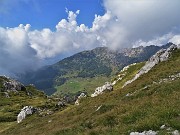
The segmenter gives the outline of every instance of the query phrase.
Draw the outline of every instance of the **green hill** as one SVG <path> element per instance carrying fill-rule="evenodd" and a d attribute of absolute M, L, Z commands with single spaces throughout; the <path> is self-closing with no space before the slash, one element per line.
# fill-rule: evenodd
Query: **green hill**
<path fill-rule="evenodd" d="M 7 135 L 12 135 L 16 134 L 21 135 L 33 134 L 42 135 L 87 135 L 85 134 L 94 135 L 127 135 L 135 131 L 141 132 L 146 130 L 147 131 L 149 130 L 158 131 L 158 135 L 167 135 L 171 134 L 175 130 L 180 130 L 180 105 L 180 58 L 180 50 L 176 49 L 172 53 L 167 61 L 161 62 L 153 67 L 148 73 L 144 74 L 134 81 L 123 88 L 122 87 L 124 83 L 121 83 L 133 78 L 135 75 L 144 64 L 142 63 L 130 66 L 127 70 L 119 73 L 124 75 L 123 79 L 117 82 L 112 92 L 106 92 L 94 98 L 88 97 L 80 100 L 80 106 L 71 106 L 62 111 L 58 111 L 52 115 L 49 115 L 42 118 L 40 117 L 31 116 L 26 119 L 20 124 L 15 124 L 9 129 L 0 134 Z M 165 127 L 160 129 L 161 125 L 165 125 Z"/>

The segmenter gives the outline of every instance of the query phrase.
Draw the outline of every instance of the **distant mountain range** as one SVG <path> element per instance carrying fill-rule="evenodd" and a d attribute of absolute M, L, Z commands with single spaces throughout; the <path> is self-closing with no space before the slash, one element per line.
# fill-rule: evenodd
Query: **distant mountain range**
<path fill-rule="evenodd" d="M 19 80 L 25 84 L 34 84 L 38 89 L 42 90 L 49 95 L 53 94 L 55 92 L 62 94 L 73 93 L 80 91 L 84 91 L 89 92 L 94 90 L 98 86 L 103 85 L 104 81 L 108 81 L 110 77 L 114 75 L 120 71 L 123 67 L 133 63 L 141 62 L 147 60 L 160 49 L 169 47 L 173 43 L 169 43 L 162 46 L 157 46 L 153 45 L 144 47 L 130 48 L 122 49 L 118 51 L 113 51 L 106 47 L 99 47 L 92 50 L 86 51 L 81 52 L 69 57 L 62 60 L 52 65 L 46 66 L 41 68 L 36 71 L 30 71 L 20 77 Z M 102 81 L 96 82 L 97 78 Z"/>

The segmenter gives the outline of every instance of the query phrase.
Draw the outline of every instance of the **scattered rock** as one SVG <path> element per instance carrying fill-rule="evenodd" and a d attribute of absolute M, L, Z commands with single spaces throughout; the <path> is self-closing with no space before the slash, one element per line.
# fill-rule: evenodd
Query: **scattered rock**
<path fill-rule="evenodd" d="M 59 101 L 57 104 L 58 107 L 65 107 L 66 106 L 64 102 L 63 101 Z"/>
<path fill-rule="evenodd" d="M 176 130 L 172 132 L 172 135 L 180 135 L 179 131 L 177 130 Z"/>
<path fill-rule="evenodd" d="M 95 110 L 97 111 L 103 106 L 101 105 Z"/>
<path fill-rule="evenodd" d="M 81 93 L 79 97 L 78 95 L 78 99 L 87 97 L 88 96 L 84 93 Z"/>
<path fill-rule="evenodd" d="M 105 85 L 104 85 L 101 87 L 97 87 L 95 91 L 91 96 L 91 97 L 95 97 L 99 95 L 100 94 L 101 94 L 106 91 L 112 91 L 113 90 L 113 86 L 110 82 L 106 82 Z"/>
<path fill-rule="evenodd" d="M 49 120 L 48 123 L 51 123 L 52 121 L 53 120 Z"/>
<path fill-rule="evenodd" d="M 33 92 L 27 91 L 26 90 L 26 94 L 31 97 L 32 97 L 33 94 L 31 93 Z"/>
<path fill-rule="evenodd" d="M 132 63 L 134 64 L 131 64 L 125 67 L 120 71 L 122 72 L 127 71 L 130 67 L 136 65 L 136 63 Z"/>
<path fill-rule="evenodd" d="M 79 105 L 79 100 L 78 98 L 75 102 L 75 105 Z"/>
<path fill-rule="evenodd" d="M 78 97 L 75 102 L 75 105 L 79 105 L 79 100 L 82 98 L 84 98 L 88 96 L 84 93 L 81 93 Z"/>
<path fill-rule="evenodd" d="M 47 115 L 50 115 L 54 113 L 53 111 L 49 110 L 47 110 Z"/>
<path fill-rule="evenodd" d="M 165 130 L 169 131 L 173 129 L 172 128 L 170 127 Z"/>
<path fill-rule="evenodd" d="M 126 93 L 126 97 L 131 95 L 130 94 L 129 92 L 127 95 Z"/>
<path fill-rule="evenodd" d="M 131 132 L 130 135 L 157 135 L 157 132 L 156 131 L 148 130 L 150 131 L 145 131 L 141 133 L 137 132 Z"/>
<path fill-rule="evenodd" d="M 37 111 L 38 109 L 37 113 L 38 111 L 39 116 L 44 117 L 48 115 L 50 115 L 54 113 L 55 112 L 46 108 L 42 109 L 38 108 Z"/>
<path fill-rule="evenodd" d="M 159 128 L 161 129 L 165 129 L 165 127 L 167 126 L 163 125 Z"/>
<path fill-rule="evenodd" d="M 123 79 L 126 74 L 125 70 L 126 72 L 131 66 L 136 65 L 136 63 L 132 63 L 134 64 L 131 64 L 123 68 L 120 72 L 118 76 L 118 79 L 114 81 L 113 81 L 112 85 L 114 86 L 117 82 Z"/>
<path fill-rule="evenodd" d="M 18 114 L 17 119 L 17 123 L 23 122 L 21 121 L 26 118 L 27 115 L 32 115 L 35 111 L 35 109 L 31 106 L 25 106 L 22 110 L 21 108 L 21 112 Z"/>

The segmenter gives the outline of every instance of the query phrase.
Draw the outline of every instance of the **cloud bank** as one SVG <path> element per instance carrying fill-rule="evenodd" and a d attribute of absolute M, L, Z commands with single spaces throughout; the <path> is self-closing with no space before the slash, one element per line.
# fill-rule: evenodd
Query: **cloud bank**
<path fill-rule="evenodd" d="M 21 24 L 17 27 L 13 28 L 4 28 L 0 27 L 0 74 L 15 73 L 19 73 L 27 71 L 31 69 L 35 69 L 43 65 L 48 59 L 61 58 L 68 56 L 77 52 L 94 48 L 100 46 L 106 46 L 114 49 L 118 49 L 127 47 L 144 46 L 153 44 L 160 45 L 167 43 L 167 42 L 180 43 L 180 7 L 179 9 L 180 1 L 178 0 L 155 0 L 104 0 L 104 5 L 106 12 L 103 16 L 97 15 L 92 23 L 92 27 L 88 27 L 84 24 L 78 24 L 76 19 L 80 11 L 73 12 L 66 9 L 68 15 L 67 19 L 62 19 L 57 23 L 55 32 L 47 28 L 40 30 L 31 30 L 31 25 L 29 24 L 25 25 Z"/>

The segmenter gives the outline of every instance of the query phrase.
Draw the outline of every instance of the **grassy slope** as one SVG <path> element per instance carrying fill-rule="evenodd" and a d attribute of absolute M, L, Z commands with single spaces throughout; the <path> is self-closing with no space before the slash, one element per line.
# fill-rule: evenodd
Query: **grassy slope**
<path fill-rule="evenodd" d="M 170 60 L 161 63 L 156 66 L 148 73 L 143 75 L 138 79 L 134 82 L 122 89 L 118 87 L 111 93 L 105 93 L 100 96 L 93 98 L 88 98 L 81 100 L 80 106 L 74 106 L 70 107 L 65 110 L 43 118 L 35 118 L 35 116 L 31 116 L 21 123 L 2 133 L 3 134 L 36 134 L 51 135 L 49 134 L 58 135 L 70 135 L 87 134 L 96 135 L 103 134 L 111 135 L 128 134 L 132 131 L 156 130 L 160 130 L 159 127 L 164 124 L 173 128 L 180 130 L 180 122 L 179 124 L 180 116 L 180 99 L 180 78 L 173 81 L 169 81 L 165 83 L 157 84 L 153 83 L 153 81 L 159 82 L 162 79 L 166 78 L 170 75 L 176 74 L 180 72 L 180 50 L 176 50 Z M 162 135 L 166 135 L 165 131 L 160 131 L 159 134 Z M 133 93 L 133 96 L 125 96 L 129 93 Z M 96 110 L 100 105 L 101 107 L 97 112 Z M 52 120 L 52 122 L 48 123 L 48 120 Z"/>
<path fill-rule="evenodd" d="M 110 81 L 111 80 L 107 77 L 103 76 L 98 76 L 100 77 L 88 78 L 73 78 L 69 80 L 64 84 L 60 86 L 58 86 L 56 87 L 57 91 L 56 93 L 63 94 L 73 93 L 77 93 L 79 91 L 85 91 L 89 94 L 93 93 L 96 87 L 103 85 L 106 81 Z"/>
<path fill-rule="evenodd" d="M 114 89 L 119 89 L 123 87 L 121 86 L 125 85 L 123 84 L 129 80 L 133 79 L 133 78 L 143 66 L 144 66 L 145 62 L 140 62 L 142 63 L 136 63 L 138 64 L 129 66 L 128 70 L 126 70 L 122 72 L 121 71 L 118 75 L 121 77 L 123 78 L 117 83 L 116 82 L 116 86 L 115 84 Z M 114 78 L 114 80 L 117 80 L 117 78 Z"/>
<path fill-rule="evenodd" d="M 26 89 L 33 95 L 29 96 L 27 95 L 25 91 L 13 92 L 9 92 L 9 94 L 10 98 L 6 98 L 4 94 L 4 92 L 0 92 L 0 133 L 5 130 L 9 128 L 14 125 L 16 125 L 17 121 L 16 123 L 17 116 L 20 111 L 24 106 L 28 106 L 39 107 L 41 108 L 47 105 L 48 101 L 47 97 L 46 96 L 43 92 L 39 91 L 38 91 L 32 86 L 27 86 Z M 2 83 L 3 79 L 1 78 L 0 77 L 1 82 L 0 84 Z"/>

